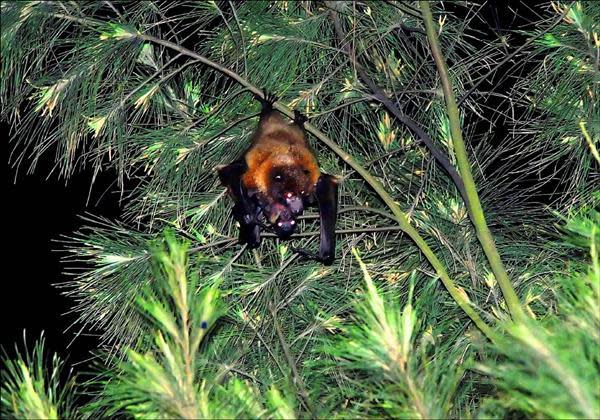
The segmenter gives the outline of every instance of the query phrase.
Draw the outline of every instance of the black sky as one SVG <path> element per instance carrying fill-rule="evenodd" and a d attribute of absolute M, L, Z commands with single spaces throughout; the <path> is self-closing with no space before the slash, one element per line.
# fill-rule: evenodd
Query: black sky
<path fill-rule="evenodd" d="M 69 347 L 73 334 L 64 332 L 75 319 L 73 315 L 64 315 L 72 306 L 72 300 L 64 296 L 54 284 L 67 280 L 61 273 L 64 268 L 61 263 L 61 237 L 77 230 L 83 224 L 79 216 L 87 212 L 114 218 L 119 216 L 118 197 L 113 184 L 114 176 L 110 174 L 100 175 L 93 187 L 90 202 L 86 205 L 92 174 L 85 171 L 66 182 L 55 177 L 46 178 L 54 162 L 54 155 L 49 153 L 40 162 L 35 174 L 27 175 L 20 169 L 15 183 L 16 169 L 8 167 L 8 183 L 4 202 L 6 230 L 5 271 L 1 301 L 3 325 L 1 344 L 12 355 L 15 343 L 23 345 L 23 330 L 27 331 L 27 343 L 30 348 L 43 330 L 48 350 L 56 352 L 74 362 L 84 360 L 97 341 L 90 337 L 80 337 Z M 7 126 L 1 125 L 3 138 L 8 138 Z"/>

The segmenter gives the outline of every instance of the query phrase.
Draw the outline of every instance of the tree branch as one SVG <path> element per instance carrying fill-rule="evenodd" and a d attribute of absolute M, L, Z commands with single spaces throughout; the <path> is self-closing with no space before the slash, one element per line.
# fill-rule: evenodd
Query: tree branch
<path fill-rule="evenodd" d="M 473 178 L 461 130 L 459 110 L 453 92 L 448 69 L 437 38 L 437 29 L 428 2 L 421 0 L 420 5 L 432 54 L 434 58 L 442 83 L 453 144 L 461 176 L 464 181 L 468 198 L 466 202 L 479 240 L 502 292 L 513 320 L 522 320 L 525 316 L 517 296 L 514 290 L 496 247 L 492 234 L 489 230 Z"/>

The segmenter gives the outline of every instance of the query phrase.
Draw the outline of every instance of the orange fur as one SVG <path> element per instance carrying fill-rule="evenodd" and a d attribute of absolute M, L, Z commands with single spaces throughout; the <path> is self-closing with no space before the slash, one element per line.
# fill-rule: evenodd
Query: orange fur
<path fill-rule="evenodd" d="M 316 159 L 306 141 L 303 131 L 295 125 L 285 123 L 278 114 L 272 113 L 260 123 L 259 127 L 254 135 L 252 145 L 246 153 L 245 158 L 248 169 L 243 176 L 243 184 L 250 189 L 255 189 L 264 195 L 268 195 L 271 182 L 270 175 L 273 168 L 280 168 L 288 173 L 301 174 L 296 176 L 300 190 L 304 189 L 307 194 L 312 193 L 320 175 L 319 167 Z M 302 174 L 304 170 L 308 171 L 307 175 Z"/>

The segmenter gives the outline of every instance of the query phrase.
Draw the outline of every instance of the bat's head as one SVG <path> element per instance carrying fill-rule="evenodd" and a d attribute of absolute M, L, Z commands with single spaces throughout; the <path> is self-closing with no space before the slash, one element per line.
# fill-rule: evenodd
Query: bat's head
<path fill-rule="evenodd" d="M 276 166 L 271 169 L 269 175 L 269 182 L 267 195 L 275 201 L 287 204 L 294 216 L 303 213 L 303 200 L 314 191 L 314 186 L 311 180 L 312 178 L 309 170 L 299 165 L 289 165 L 285 166 Z"/>
<path fill-rule="evenodd" d="M 314 185 L 312 182 L 312 175 L 309 170 L 299 165 L 283 165 L 281 166 L 273 166 L 269 172 L 269 179 L 268 188 L 265 195 L 269 204 L 265 211 L 265 215 L 278 237 L 283 238 L 287 238 L 295 231 L 297 224 L 296 218 L 304 212 L 304 201 L 314 190 Z"/>
<path fill-rule="evenodd" d="M 282 239 L 287 239 L 295 232 L 297 224 L 294 216 L 287 205 L 279 202 L 277 202 L 270 205 L 268 211 L 268 218 L 276 235 Z"/>
<path fill-rule="evenodd" d="M 279 238 L 286 238 L 290 236 L 294 233 L 297 224 L 296 217 L 303 213 L 304 208 L 303 199 L 308 189 L 309 183 L 309 179 L 307 175 L 300 166 L 286 165 L 288 166 L 275 166 L 270 170 L 269 177 L 270 182 L 267 194 L 270 204 L 265 215 Z"/>

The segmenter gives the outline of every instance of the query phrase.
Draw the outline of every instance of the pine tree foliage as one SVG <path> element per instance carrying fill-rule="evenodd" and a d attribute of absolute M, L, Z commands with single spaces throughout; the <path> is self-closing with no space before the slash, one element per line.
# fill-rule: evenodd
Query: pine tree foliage
<path fill-rule="evenodd" d="M 130 2 L 2 1 L 0 116 L 11 124 L 11 164 L 19 171 L 34 171 L 39 159 L 54 159 L 54 174 L 67 180 L 84 170 L 114 173 L 124 213 L 121 222 L 85 215 L 82 228 L 65 239 L 67 272 L 73 276 L 61 285 L 74 302 L 79 332 L 98 333 L 111 363 L 103 367 L 105 384 L 90 412 L 141 416 L 239 416 L 243 417 L 346 416 L 458 417 L 517 412 L 555 417 L 597 413 L 597 336 L 587 334 L 597 325 L 581 298 L 596 286 L 572 272 L 564 278 L 570 260 L 588 262 L 578 249 L 556 240 L 556 213 L 566 216 L 598 204 L 598 150 L 599 4 L 592 2 L 546 3 L 528 27 L 493 38 L 478 25 L 483 4 L 432 3 L 442 50 L 461 112 L 462 129 L 474 178 L 489 227 L 513 287 L 532 324 L 515 324 L 477 237 L 459 187 L 420 136 L 397 118 L 399 112 L 420 127 L 453 166 L 457 162 L 444 97 L 417 2 L 296 2 L 284 1 Z M 262 87 L 278 95 L 280 104 L 303 111 L 312 125 L 368 171 L 404 213 L 440 261 L 462 298 L 499 335 L 490 344 L 445 288 L 418 246 L 401 230 L 389 204 L 364 176 L 317 137 L 309 138 L 324 171 L 340 177 L 337 261 L 331 268 L 302 260 L 291 248 L 318 246 L 318 214 L 308 213 L 301 218 L 301 232 L 291 243 L 279 242 L 268 232 L 256 252 L 239 245 L 225 189 L 216 181 L 215 166 L 233 161 L 247 146 L 260 108 L 253 94 Z M 565 324 L 571 328 L 568 337 L 591 351 L 575 362 L 567 354 Z M 185 249 L 160 233 L 166 228 L 192 244 Z M 180 337 L 187 334 L 201 339 L 185 350 Z M 163 268 L 156 270 L 155 249 L 166 246 L 171 252 L 158 254 Z M 571 380 L 582 390 L 576 396 L 564 391 Z M 569 374 L 562 377 L 550 360 Z M 210 334 L 200 326 L 210 321 Z"/>
<path fill-rule="evenodd" d="M 547 318 L 527 325 L 506 325 L 507 334 L 500 345 L 491 350 L 499 355 L 498 360 L 479 367 L 485 373 L 499 380 L 494 383 L 500 388 L 500 397 L 489 404 L 489 415 L 495 416 L 503 412 L 492 409 L 496 404 L 531 415 L 558 418 L 597 418 L 600 413 L 600 378 L 598 368 L 600 361 L 599 347 L 600 343 L 600 270 L 598 244 L 600 240 L 600 212 L 589 210 L 584 214 L 571 219 L 564 228 L 570 235 L 569 242 L 573 245 L 589 251 L 589 264 L 575 264 L 565 273 L 557 279 L 560 288 L 557 293 L 560 316 Z"/>
<path fill-rule="evenodd" d="M 167 232 L 164 244 L 153 252 L 153 279 L 136 300 L 137 309 L 154 331 L 154 343 L 143 353 L 130 346 L 121 349 L 123 356 L 115 365 L 105 366 L 91 383 L 97 388 L 96 397 L 89 405 L 73 409 L 74 382 L 60 383 L 60 361 L 54 356 L 50 376 L 44 373 L 43 340 L 35 346 L 32 359 L 4 359 L 8 369 L 3 374 L 2 414 L 6 417 L 71 418 L 104 416 L 125 413 L 137 418 L 295 418 L 303 406 L 309 415 L 326 418 L 339 417 L 389 416 L 404 418 L 447 418 L 468 414 L 470 409 L 464 405 L 473 387 L 463 388 L 475 371 L 486 376 L 499 390 L 498 396 L 486 398 L 478 415 L 485 418 L 502 416 L 504 407 L 534 416 L 561 418 L 596 418 L 600 410 L 598 355 L 599 337 L 600 267 L 597 245 L 600 238 L 600 213 L 589 209 L 567 223 L 564 230 L 571 233 L 569 245 L 589 252 L 588 264 L 579 263 L 557 282 L 562 286 L 556 293 L 562 315 L 521 324 L 507 323 L 504 327 L 505 335 L 484 354 L 484 362 L 474 363 L 474 348 L 483 348 L 481 337 L 468 336 L 449 344 L 438 342 L 443 332 L 419 325 L 420 301 L 412 305 L 415 273 L 411 274 L 408 302 L 402 309 L 396 300 L 379 290 L 357 251 L 352 250 L 365 278 L 348 320 L 332 319 L 326 325 L 327 335 L 314 353 L 332 357 L 324 361 L 318 356 L 307 366 L 325 375 L 337 377 L 339 390 L 347 400 L 341 405 L 332 405 L 330 388 L 316 387 L 309 393 L 297 390 L 298 397 L 309 398 L 299 405 L 291 390 L 285 394 L 232 364 L 223 362 L 216 332 L 230 321 L 222 316 L 227 313 L 219 296 L 218 284 L 198 292 L 199 276 L 189 272 L 188 244 L 176 242 L 172 233 Z M 282 384 L 287 390 L 303 381 L 293 373 L 291 384 Z M 313 409 L 315 400 L 324 405 L 317 410 Z"/>
<path fill-rule="evenodd" d="M 600 119 L 600 110 L 598 106 L 598 84 L 600 80 L 598 7 L 594 2 L 577 2 L 572 5 L 557 2 L 552 4 L 554 10 L 565 17 L 554 30 L 539 35 L 532 52 L 539 61 L 545 60 L 530 77 L 515 84 L 513 95 L 525 99 L 525 111 L 514 123 L 517 140 L 534 132 L 539 141 L 519 149 L 526 155 L 543 153 L 544 158 L 537 160 L 531 169 L 536 172 L 554 188 L 545 188 L 553 193 L 559 201 L 564 201 L 562 188 L 584 190 L 599 180 L 597 171 L 592 171 L 600 162 L 597 146 L 600 130 L 597 123 Z M 540 182 L 537 188 L 544 186 L 544 182 Z M 537 149 L 542 145 L 546 147 L 542 150 Z"/>
<path fill-rule="evenodd" d="M 210 364 L 213 354 L 209 354 L 203 344 L 223 313 L 223 309 L 217 286 L 208 287 L 198 292 L 199 278 L 197 274 L 188 275 L 188 246 L 176 242 L 172 234 L 166 234 L 166 248 L 154 252 L 153 260 L 159 265 L 154 270 L 154 279 L 137 300 L 137 308 L 154 328 L 154 343 L 144 354 L 130 347 L 123 350 L 124 356 L 116 366 L 105 373 L 99 398 L 87 408 L 88 414 L 105 416 L 125 412 L 137 418 L 187 418 L 294 417 L 294 402 L 286 400 L 276 388 L 269 389 L 262 400 L 258 391 L 246 381 L 231 379 L 224 384 L 220 383 L 227 371 L 217 370 Z"/>
<path fill-rule="evenodd" d="M 411 287 L 406 306 L 402 309 L 396 300 L 387 298 L 378 291 L 369 272 L 355 250 L 354 252 L 363 272 L 365 282 L 364 293 L 358 300 L 355 310 L 348 323 L 339 322 L 337 327 L 341 330 L 324 348 L 324 353 L 334 356 L 329 369 L 336 370 L 342 368 L 342 375 L 356 387 L 357 395 L 362 395 L 357 402 L 357 407 L 348 407 L 355 417 L 367 414 L 378 416 L 384 415 L 396 418 L 446 418 L 452 416 L 452 403 L 456 390 L 464 372 L 464 359 L 469 357 L 464 348 L 444 349 L 444 357 L 436 357 L 431 348 L 435 342 L 431 327 L 416 338 L 418 314 L 412 304 L 413 288 Z M 415 272 L 411 274 L 411 284 L 414 285 Z M 377 403 L 382 398 L 385 404 Z"/>
<path fill-rule="evenodd" d="M 23 357 L 11 358 L 5 353 L 3 357 L 3 362 L 1 382 L 0 412 L 3 418 L 35 418 L 46 419 L 71 418 L 75 413 L 74 400 L 75 392 L 75 377 L 68 374 L 65 381 L 64 362 L 54 353 L 49 361 L 44 354 L 44 339 L 42 335 L 29 355 L 26 345 Z"/>
<path fill-rule="evenodd" d="M 54 355 L 50 377 L 44 373 L 43 338 L 36 346 L 31 360 L 6 358 L 7 371 L 3 373 L 2 414 L 7 418 L 95 418 L 125 413 L 136 418 L 246 418 L 254 417 L 296 418 L 294 397 L 287 397 L 273 385 L 263 394 L 247 380 L 232 378 L 223 383 L 223 379 L 233 367 L 218 365 L 217 353 L 209 352 L 205 342 L 224 312 L 217 285 L 198 291 L 199 278 L 197 274 L 188 274 L 188 244 L 177 242 L 171 232 L 166 232 L 164 244 L 158 245 L 152 254 L 152 281 L 141 291 L 135 306 L 153 332 L 153 344 L 143 354 L 132 347 L 121 348 L 122 356 L 115 365 L 105 367 L 92 383 L 99 391 L 92 402 L 75 410 L 71 403 L 74 396 L 72 379 L 65 385 L 60 382 L 61 361 Z"/>

